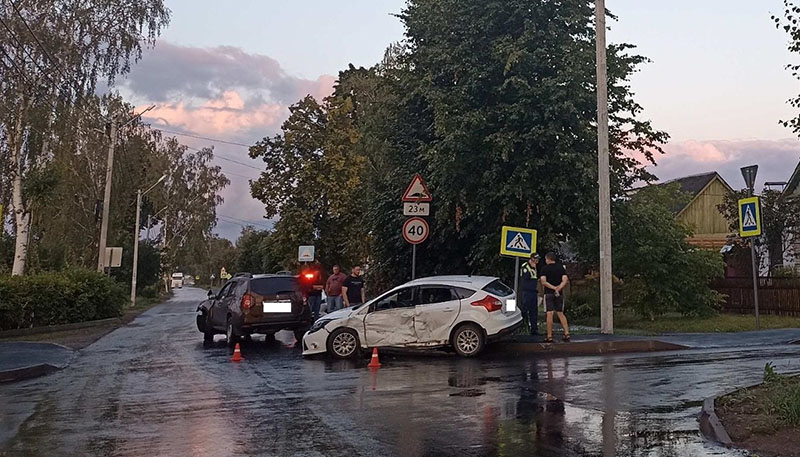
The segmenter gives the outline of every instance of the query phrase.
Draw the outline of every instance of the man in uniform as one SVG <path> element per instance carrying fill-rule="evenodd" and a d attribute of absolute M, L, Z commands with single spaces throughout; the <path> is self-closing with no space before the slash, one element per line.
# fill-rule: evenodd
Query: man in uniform
<path fill-rule="evenodd" d="M 538 282 L 537 265 L 539 258 L 538 254 L 532 253 L 528 261 L 522 267 L 520 272 L 521 286 L 521 311 L 524 318 L 530 326 L 530 331 L 531 335 L 538 335 Z"/>

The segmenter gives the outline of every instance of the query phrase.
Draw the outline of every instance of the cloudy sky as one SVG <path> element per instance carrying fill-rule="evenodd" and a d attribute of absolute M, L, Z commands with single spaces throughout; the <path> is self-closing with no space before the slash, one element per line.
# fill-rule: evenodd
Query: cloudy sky
<path fill-rule="evenodd" d="M 227 141 L 223 143 L 189 137 L 179 137 L 191 147 L 214 146 L 218 163 L 233 182 L 224 192 L 217 233 L 235 240 L 242 224 L 271 225 L 262 216 L 262 205 L 250 197 L 247 180 L 258 176 L 261 164 L 248 158 L 244 146 L 276 132 L 288 113 L 287 107 L 308 93 L 321 98 L 330 92 L 336 73 L 350 64 L 368 66 L 379 61 L 387 44 L 402 39 L 403 27 L 392 14 L 400 11 L 405 0 L 294 0 L 290 2 L 239 0 L 234 8 L 227 2 L 200 0 L 166 0 L 173 13 L 172 24 L 119 88 L 138 105 L 156 104 L 147 119 L 154 127 Z M 630 42 L 653 61 L 633 77 L 632 86 L 645 110 L 644 115 L 672 137 L 653 172 L 663 180 L 717 169 L 734 188 L 743 185 L 738 168 L 755 162 L 760 165 L 759 181 L 786 181 L 800 158 L 800 142 L 777 122 L 795 114 L 786 101 L 800 92 L 800 86 L 783 67 L 800 58 L 786 52 L 786 39 L 769 17 L 781 11 L 782 0 L 674 0 L 667 2 L 632 0 L 607 0 L 607 6 L 619 19 L 610 23 L 609 42 Z"/>

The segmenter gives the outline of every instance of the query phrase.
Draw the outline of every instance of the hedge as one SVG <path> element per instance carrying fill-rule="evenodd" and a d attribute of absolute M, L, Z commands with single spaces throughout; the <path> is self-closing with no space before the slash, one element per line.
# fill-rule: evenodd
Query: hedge
<path fill-rule="evenodd" d="M 73 269 L 59 272 L 51 272 L 25 276 L 0 277 L 0 330 L 6 330 L 81 322 L 121 316 L 126 299 L 126 293 L 121 285 L 100 273 L 83 269 Z"/>

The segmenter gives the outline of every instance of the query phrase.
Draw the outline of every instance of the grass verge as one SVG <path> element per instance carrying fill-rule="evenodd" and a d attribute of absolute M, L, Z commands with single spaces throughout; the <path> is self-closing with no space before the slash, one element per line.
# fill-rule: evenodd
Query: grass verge
<path fill-rule="evenodd" d="M 112 331 L 134 320 L 137 316 L 162 302 L 167 298 L 146 298 L 138 297 L 136 307 L 126 307 L 122 315 L 118 318 L 92 322 L 88 322 L 80 328 L 61 330 L 57 327 L 50 331 L 26 335 L 19 335 L 4 337 L 0 337 L 0 341 L 18 341 L 49 342 L 63 345 L 75 349 L 81 349 L 88 346 Z"/>
<path fill-rule="evenodd" d="M 775 372 L 771 364 L 766 364 L 763 384 L 747 389 L 742 389 L 718 399 L 716 403 L 716 411 L 734 443 L 761 456 L 771 456 L 800 457 L 800 377 L 780 375 Z"/>
<path fill-rule="evenodd" d="M 755 321 L 754 316 L 745 315 L 721 314 L 708 317 L 688 317 L 674 313 L 665 314 L 652 321 L 638 316 L 627 310 L 616 309 L 614 315 L 614 325 L 615 329 L 640 332 L 645 334 L 656 335 L 666 333 L 706 333 L 739 332 L 755 330 Z M 800 317 L 763 315 L 760 318 L 760 326 L 761 330 L 789 328 L 800 328 Z M 579 319 L 569 324 L 593 327 L 600 327 L 600 317 L 594 317 L 585 319 Z"/>

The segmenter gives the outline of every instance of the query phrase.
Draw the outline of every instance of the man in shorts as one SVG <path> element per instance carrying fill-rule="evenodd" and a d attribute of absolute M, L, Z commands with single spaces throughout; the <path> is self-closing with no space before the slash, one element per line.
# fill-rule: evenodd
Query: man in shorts
<path fill-rule="evenodd" d="M 552 252 L 548 252 L 545 257 L 546 264 L 539 273 L 540 281 L 543 287 L 545 293 L 544 297 L 546 313 L 546 326 L 547 336 L 545 342 L 549 343 L 553 342 L 552 332 L 553 322 L 553 312 L 557 313 L 560 322 L 564 330 L 563 342 L 570 341 L 569 329 L 567 319 L 564 313 L 564 309 L 563 290 L 566 286 L 568 282 L 568 277 L 564 266 L 556 261 L 556 255 Z"/>

